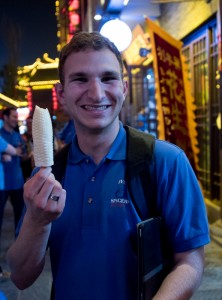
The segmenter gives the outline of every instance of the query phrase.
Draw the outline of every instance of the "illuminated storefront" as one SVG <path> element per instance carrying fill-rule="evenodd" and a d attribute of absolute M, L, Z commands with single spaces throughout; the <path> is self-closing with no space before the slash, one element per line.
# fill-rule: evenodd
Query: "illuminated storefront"
<path fill-rule="evenodd" d="M 75 33 L 81 30 L 81 18 L 82 14 L 80 0 L 60 0 L 55 2 L 56 8 L 57 25 L 58 27 L 57 35 L 59 40 L 59 43 L 56 50 L 60 51 L 63 46 L 70 40 Z"/>
<path fill-rule="evenodd" d="M 47 54 L 44 54 L 42 60 L 38 59 L 31 65 L 26 66 L 18 68 L 18 83 L 16 87 L 21 97 L 23 96 L 27 101 L 27 105 L 31 115 L 36 105 L 48 109 L 51 115 L 57 115 L 58 105 L 57 99 L 55 93 L 54 86 L 58 81 L 58 58 L 54 59 L 49 58 Z"/>

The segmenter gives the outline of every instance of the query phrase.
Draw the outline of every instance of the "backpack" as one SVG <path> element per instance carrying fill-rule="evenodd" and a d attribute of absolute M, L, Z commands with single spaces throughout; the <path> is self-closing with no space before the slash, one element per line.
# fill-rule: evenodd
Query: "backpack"
<path fill-rule="evenodd" d="M 154 164 L 154 157 L 155 138 L 153 135 L 142 132 L 137 130 L 132 127 L 128 126 L 124 126 L 127 136 L 127 151 L 126 178 L 130 196 L 138 214 L 142 220 L 144 220 L 151 217 L 155 217 L 157 214 L 156 201 L 156 190 Z M 68 144 L 56 154 L 54 160 L 54 164 L 52 167 L 52 172 L 57 180 L 61 183 L 65 173 L 66 163 L 67 161 L 70 144 Z"/>

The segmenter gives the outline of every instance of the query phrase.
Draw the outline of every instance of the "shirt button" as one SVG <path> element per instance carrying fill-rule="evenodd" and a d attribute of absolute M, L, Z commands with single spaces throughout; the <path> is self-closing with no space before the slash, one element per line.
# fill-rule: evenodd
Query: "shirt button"
<path fill-rule="evenodd" d="M 91 181 L 94 182 L 96 178 L 93 176 L 92 178 L 91 176 Z"/>
<path fill-rule="evenodd" d="M 93 198 L 89 197 L 88 200 L 88 204 L 91 204 L 93 202 Z"/>
<path fill-rule="evenodd" d="M 90 160 L 89 162 L 89 159 L 86 159 L 86 163 L 89 164 Z"/>

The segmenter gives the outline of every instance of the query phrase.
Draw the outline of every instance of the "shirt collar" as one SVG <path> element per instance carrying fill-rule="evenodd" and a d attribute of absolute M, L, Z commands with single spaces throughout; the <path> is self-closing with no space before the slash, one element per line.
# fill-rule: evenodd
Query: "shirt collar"
<path fill-rule="evenodd" d="M 120 123 L 120 128 L 118 133 L 108 153 L 104 159 L 106 158 L 110 160 L 125 160 L 126 158 L 126 133 L 124 128 L 121 122 Z M 85 160 L 88 156 L 83 153 L 80 149 L 78 145 L 77 136 L 75 136 L 72 142 L 69 153 L 68 159 L 69 163 L 73 163 L 75 164 L 79 163 L 83 160 Z"/>

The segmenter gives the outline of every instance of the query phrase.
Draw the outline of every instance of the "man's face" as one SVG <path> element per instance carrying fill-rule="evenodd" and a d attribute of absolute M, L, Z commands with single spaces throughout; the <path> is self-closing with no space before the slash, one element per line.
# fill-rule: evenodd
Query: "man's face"
<path fill-rule="evenodd" d="M 122 107 L 127 91 L 127 83 L 123 82 L 120 67 L 117 59 L 113 53 L 107 49 L 104 49 L 99 51 L 89 50 L 83 52 L 71 53 L 67 58 L 64 67 L 64 85 L 57 89 L 58 97 L 65 102 L 68 110 L 75 122 L 76 129 L 80 128 L 84 130 L 101 130 L 117 124 L 119 119 L 119 113 Z"/>
<path fill-rule="evenodd" d="M 18 123 L 18 114 L 16 110 L 12 110 L 11 109 L 10 114 L 7 118 L 7 116 L 4 117 L 4 121 L 9 128 L 14 129 L 17 127 Z"/>

